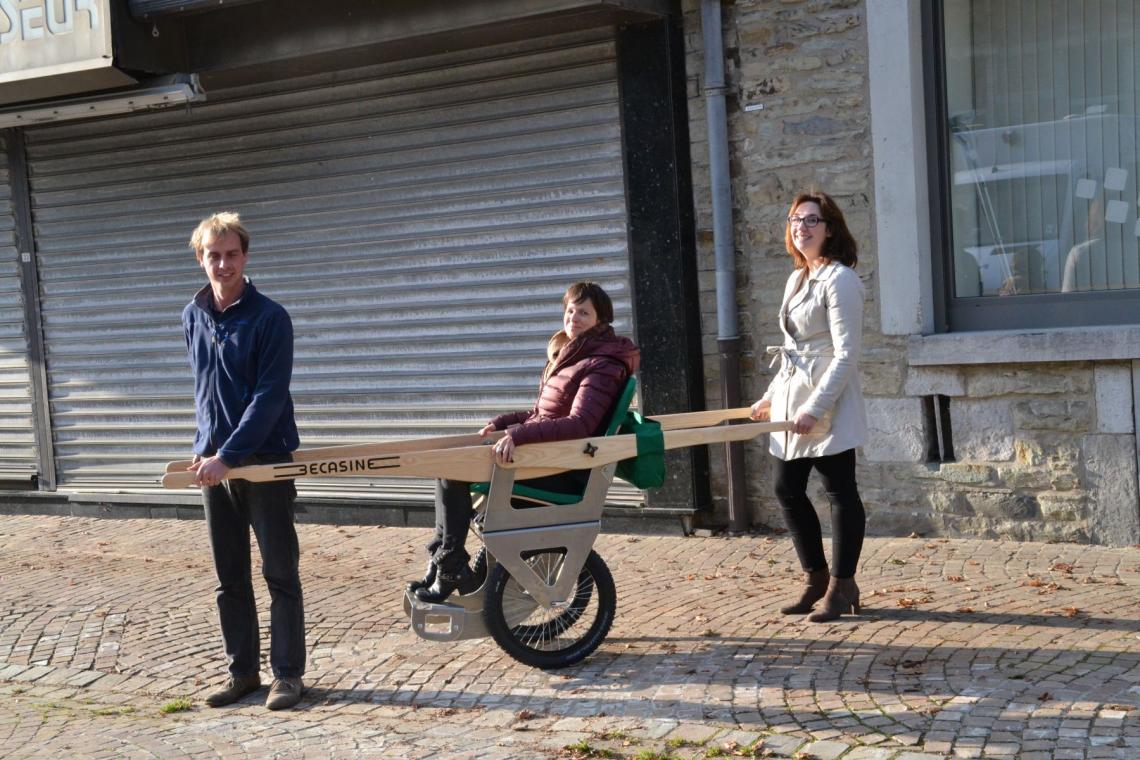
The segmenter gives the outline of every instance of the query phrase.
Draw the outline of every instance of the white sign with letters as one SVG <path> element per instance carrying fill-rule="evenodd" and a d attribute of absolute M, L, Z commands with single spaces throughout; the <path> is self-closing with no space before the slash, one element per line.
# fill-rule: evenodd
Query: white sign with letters
<path fill-rule="evenodd" d="M 111 66 L 113 54 L 111 36 L 110 0 L 0 0 L 0 84 Z"/>

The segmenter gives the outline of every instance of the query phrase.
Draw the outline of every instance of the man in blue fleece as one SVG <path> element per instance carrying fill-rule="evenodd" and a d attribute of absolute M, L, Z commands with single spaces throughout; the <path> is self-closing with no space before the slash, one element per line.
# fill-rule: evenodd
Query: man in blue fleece
<path fill-rule="evenodd" d="M 289 389 L 293 355 L 293 330 L 286 309 L 258 292 L 244 273 L 248 258 L 249 235 L 237 214 L 224 212 L 201 221 L 189 242 L 209 281 L 185 309 L 182 316 L 189 357 L 194 374 L 197 430 L 194 446 L 195 483 L 202 488 L 204 508 L 218 584 L 216 594 L 229 679 L 205 699 L 212 708 L 230 704 L 260 688 L 260 647 L 258 619 L 251 576 L 249 528 L 254 530 L 262 561 L 262 572 L 270 593 L 270 663 L 274 678 L 265 704 L 270 710 L 292 707 L 302 698 L 305 655 L 303 598 L 299 574 L 299 548 L 294 522 L 295 487 L 292 480 L 261 483 L 226 479 L 232 467 L 290 461 L 299 441 Z"/>

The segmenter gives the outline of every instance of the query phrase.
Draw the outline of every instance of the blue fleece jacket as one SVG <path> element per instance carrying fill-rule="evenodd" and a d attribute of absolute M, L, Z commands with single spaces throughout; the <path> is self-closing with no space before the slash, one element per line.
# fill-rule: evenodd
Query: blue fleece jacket
<path fill-rule="evenodd" d="M 251 454 L 280 454 L 294 451 L 300 444 L 289 390 L 293 355 L 293 333 L 290 317 L 283 307 L 258 292 L 247 278 L 241 298 L 222 313 L 216 311 L 210 287 L 202 288 L 183 312 L 182 319 L 191 367 L 194 371 L 197 430 L 193 451 L 204 457 L 216 454 L 230 467 L 238 466 Z"/>

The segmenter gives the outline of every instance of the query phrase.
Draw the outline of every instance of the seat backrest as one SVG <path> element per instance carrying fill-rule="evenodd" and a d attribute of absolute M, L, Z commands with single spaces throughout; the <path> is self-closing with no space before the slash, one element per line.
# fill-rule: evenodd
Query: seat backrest
<path fill-rule="evenodd" d="M 634 376 L 630 375 L 621 393 L 616 400 L 609 424 L 604 435 L 609 436 L 617 434 L 618 430 L 623 422 L 636 390 L 637 382 Z"/>

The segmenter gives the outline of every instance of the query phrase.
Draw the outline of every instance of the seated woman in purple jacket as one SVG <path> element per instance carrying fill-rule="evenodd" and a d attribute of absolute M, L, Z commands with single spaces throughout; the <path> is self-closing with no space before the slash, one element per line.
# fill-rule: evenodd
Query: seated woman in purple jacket
<path fill-rule="evenodd" d="M 613 308 L 611 299 L 597 283 L 579 282 L 569 287 L 563 298 L 563 328 L 550 339 L 538 400 L 532 410 L 499 415 L 481 429 L 482 436 L 497 430 L 508 431 L 494 446 L 494 458 L 500 463 L 510 462 L 516 445 L 583 438 L 603 433 L 614 405 L 629 376 L 639 368 L 639 350 L 631 340 L 613 333 Z M 470 483 L 440 479 L 437 483 L 435 504 L 436 526 L 434 540 L 427 546 L 432 558 L 425 579 L 407 585 L 420 601 L 441 602 L 457 589 L 462 593 L 473 591 L 478 583 L 468 564 L 470 558 L 464 546 L 473 511 Z M 519 482 L 545 490 L 573 493 L 583 490 L 590 471 L 572 471 Z"/>

